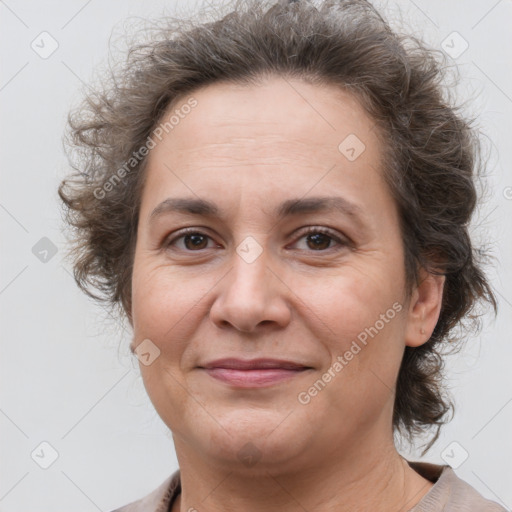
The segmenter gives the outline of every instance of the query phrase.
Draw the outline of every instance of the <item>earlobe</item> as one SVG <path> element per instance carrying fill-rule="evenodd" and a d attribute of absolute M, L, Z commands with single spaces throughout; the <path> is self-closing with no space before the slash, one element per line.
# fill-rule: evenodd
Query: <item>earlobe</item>
<path fill-rule="evenodd" d="M 420 281 L 412 293 L 409 307 L 406 331 L 405 336 L 405 345 L 413 347 L 420 346 L 428 341 L 437 323 L 440 313 L 442 304 L 445 276 L 441 275 L 432 274 L 421 268 L 420 273 Z"/>

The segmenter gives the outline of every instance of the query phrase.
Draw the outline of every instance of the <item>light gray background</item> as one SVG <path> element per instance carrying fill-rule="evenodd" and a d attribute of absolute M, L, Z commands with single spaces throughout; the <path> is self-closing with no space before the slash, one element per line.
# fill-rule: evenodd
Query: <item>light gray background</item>
<path fill-rule="evenodd" d="M 138 498 L 157 487 L 177 466 L 171 438 L 145 394 L 137 363 L 128 353 L 129 333 L 78 290 L 70 274 L 70 265 L 62 260 L 65 248 L 56 190 L 68 167 L 61 144 L 67 111 L 79 101 L 83 85 L 107 59 L 109 38 L 140 19 L 193 10 L 196 5 L 182 0 L 40 1 L 0 0 L 1 73 L 0 78 L 1 162 L 0 213 L 1 238 L 0 302 L 2 344 L 0 402 L 0 510 L 13 512 L 58 510 L 107 511 Z M 461 355 L 449 359 L 447 373 L 457 406 L 456 415 L 424 460 L 443 464 L 442 453 L 449 453 L 459 464 L 467 450 L 468 456 L 456 473 L 488 497 L 512 508 L 512 388 L 511 383 L 512 239 L 512 143 L 512 69 L 512 2 L 508 0 L 408 0 L 374 2 L 388 18 L 397 19 L 399 5 L 405 26 L 437 48 L 456 30 L 470 46 L 455 62 L 464 78 L 458 94 L 474 94 L 472 107 L 488 137 L 491 198 L 478 215 L 483 225 L 474 235 L 492 243 L 497 262 L 489 271 L 500 301 L 499 317 L 487 320 L 483 331 Z M 46 30 L 60 45 L 53 54 L 44 60 L 30 46 Z M 44 264 L 31 250 L 42 237 L 48 237 L 59 251 Z M 38 464 L 50 461 L 51 451 L 39 444 L 46 440 L 58 453 L 58 459 L 46 470 Z M 418 461 L 419 453 L 408 455 Z"/>

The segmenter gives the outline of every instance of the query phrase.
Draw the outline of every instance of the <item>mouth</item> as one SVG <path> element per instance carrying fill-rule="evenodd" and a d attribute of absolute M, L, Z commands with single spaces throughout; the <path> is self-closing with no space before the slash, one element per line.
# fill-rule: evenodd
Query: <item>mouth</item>
<path fill-rule="evenodd" d="M 281 382 L 286 381 L 303 374 L 314 368 L 292 361 L 272 359 L 264 359 L 244 360 L 231 358 L 229 359 L 222 359 L 211 362 L 199 367 L 200 369 L 205 371 L 209 376 L 217 380 L 236 387 L 246 388 L 265 387 L 274 385 Z"/>

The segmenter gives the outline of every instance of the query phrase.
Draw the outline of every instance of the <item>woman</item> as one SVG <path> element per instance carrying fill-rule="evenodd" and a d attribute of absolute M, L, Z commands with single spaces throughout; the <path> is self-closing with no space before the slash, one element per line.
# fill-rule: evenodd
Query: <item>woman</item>
<path fill-rule="evenodd" d="M 77 283 L 93 297 L 121 305 L 133 329 L 132 351 L 138 357 L 145 387 L 159 415 L 172 432 L 180 469 L 148 496 L 118 511 L 297 511 L 504 511 L 458 478 L 450 467 L 406 461 L 395 448 L 394 433 L 412 437 L 433 429 L 433 442 L 450 409 L 439 380 L 442 363 L 439 353 L 480 300 L 497 307 L 492 290 L 476 260 L 467 227 L 476 203 L 474 176 L 477 171 L 478 139 L 470 126 L 443 97 L 440 85 L 443 67 L 417 39 L 397 36 L 366 1 L 328 1 L 316 7 L 308 2 L 277 3 L 239 2 L 232 13 L 217 21 L 186 27 L 170 23 L 155 40 L 132 51 L 124 71 L 70 120 L 72 141 L 79 148 L 78 174 L 62 183 L 59 192 L 76 235 L 73 255 Z"/>

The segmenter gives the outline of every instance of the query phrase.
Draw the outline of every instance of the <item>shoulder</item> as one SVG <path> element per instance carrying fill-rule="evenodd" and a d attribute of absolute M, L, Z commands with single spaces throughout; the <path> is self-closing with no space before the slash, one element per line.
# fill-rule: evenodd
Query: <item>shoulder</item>
<path fill-rule="evenodd" d="M 180 483 L 179 470 L 178 470 L 170 476 L 155 489 L 152 492 L 136 501 L 130 503 L 114 510 L 111 512 L 167 512 L 169 505 L 176 497 L 179 493 L 181 489 Z"/>
<path fill-rule="evenodd" d="M 432 512 L 436 511 L 455 512 L 507 512 L 507 510 L 494 501 L 486 499 L 468 483 L 458 477 L 454 471 L 450 466 L 442 466 L 424 463 L 413 463 L 409 462 L 410 466 L 423 476 L 428 479 L 435 482 L 433 487 L 410 512 Z"/>

